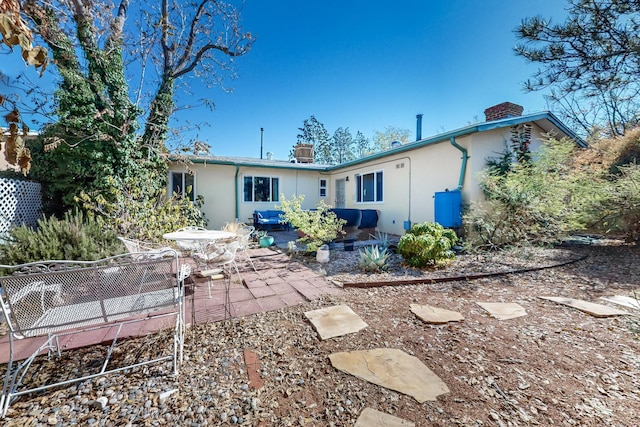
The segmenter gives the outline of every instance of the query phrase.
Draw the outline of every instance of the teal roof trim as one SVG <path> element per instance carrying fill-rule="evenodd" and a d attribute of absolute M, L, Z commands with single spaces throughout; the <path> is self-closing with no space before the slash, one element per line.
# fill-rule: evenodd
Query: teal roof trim
<path fill-rule="evenodd" d="M 329 165 L 301 163 L 281 161 L 254 159 L 228 158 L 205 157 L 195 156 L 190 156 L 189 159 L 193 164 L 201 164 L 224 165 L 244 167 L 255 167 L 277 169 L 303 170 L 322 171 L 326 171 Z"/>
<path fill-rule="evenodd" d="M 320 171 L 333 171 L 408 151 L 418 149 L 430 145 L 442 142 L 448 142 L 453 138 L 458 138 L 475 133 L 508 127 L 525 123 L 536 122 L 540 123 L 546 121 L 554 128 L 558 129 L 569 138 L 573 140 L 581 147 L 588 147 L 587 143 L 565 125 L 554 115 L 550 112 L 541 112 L 475 124 L 396 147 L 358 159 L 337 165 L 328 165 L 288 162 L 284 161 L 233 157 L 212 157 L 190 156 L 189 159 L 192 163 L 199 164 L 225 165 L 243 167 L 255 167 L 277 169 Z"/>
<path fill-rule="evenodd" d="M 539 122 L 543 120 L 548 120 L 551 124 L 562 132 L 568 137 L 576 142 L 579 146 L 584 147 L 589 146 L 581 138 L 567 127 L 549 111 L 527 115 L 480 123 L 469 126 L 409 143 L 359 159 L 337 165 L 329 166 L 327 170 L 337 170 L 342 168 L 356 165 L 385 157 L 391 155 L 413 150 L 437 143 L 444 142 L 449 142 L 451 138 L 457 138 L 479 132 L 487 131 L 531 122 Z"/>

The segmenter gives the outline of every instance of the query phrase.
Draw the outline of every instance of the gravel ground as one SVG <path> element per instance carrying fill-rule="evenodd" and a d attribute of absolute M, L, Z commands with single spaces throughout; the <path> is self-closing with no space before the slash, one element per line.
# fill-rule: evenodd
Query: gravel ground
<path fill-rule="evenodd" d="M 420 277 L 426 279 L 548 266 L 589 256 L 584 260 L 559 267 L 475 280 L 369 288 L 346 288 L 342 295 L 326 297 L 288 309 L 259 314 L 240 319 L 188 328 L 184 363 L 177 379 L 170 376 L 170 367 L 157 365 L 23 398 L 11 406 L 4 425 L 142 425 L 351 426 L 366 406 L 415 422 L 416 426 L 605 426 L 634 426 L 640 418 L 640 357 L 636 317 L 598 318 L 537 298 L 546 295 L 564 296 L 602 303 L 601 296 L 632 293 L 640 283 L 640 251 L 639 247 L 590 245 L 543 250 L 520 250 L 496 254 L 460 256 L 445 269 L 420 271 L 403 267 L 396 256 L 390 273 L 364 275 L 355 269 L 357 252 L 335 252 L 329 265 L 318 265 L 312 260 L 304 260 L 337 284 Z M 332 368 L 327 357 L 333 352 L 394 347 L 419 358 L 446 383 L 451 391 L 436 401 L 419 404 L 413 398 L 366 382 Z M 336 304 L 347 304 L 370 326 L 355 334 L 321 342 L 303 312 Z M 466 320 L 441 326 L 424 324 L 408 310 L 411 303 L 426 304 L 459 311 Z M 516 302 L 525 308 L 528 316 L 502 321 L 490 317 L 476 302 Z M 73 352 L 72 357 L 43 366 L 38 375 L 54 371 L 60 374 L 89 364 L 95 348 Z M 118 350 L 115 360 L 135 352 L 156 352 L 155 340 L 168 337 L 156 336 L 128 341 Z M 256 353 L 264 386 L 256 390 L 249 383 L 244 357 L 245 349 Z"/>

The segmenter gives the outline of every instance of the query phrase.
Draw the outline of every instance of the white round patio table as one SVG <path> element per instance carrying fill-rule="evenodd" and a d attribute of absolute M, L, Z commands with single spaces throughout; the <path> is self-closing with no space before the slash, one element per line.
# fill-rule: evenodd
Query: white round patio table
<path fill-rule="evenodd" d="M 163 238 L 169 240 L 187 240 L 191 241 L 196 240 L 201 241 L 213 241 L 221 239 L 227 239 L 236 237 L 236 234 L 232 232 L 217 230 L 182 230 L 184 231 L 179 231 L 163 234 Z"/>
<path fill-rule="evenodd" d="M 203 254 L 208 244 L 219 240 L 237 238 L 236 234 L 232 232 L 217 230 L 182 230 L 163 234 L 163 239 L 179 241 L 184 243 L 186 247 L 191 247 L 197 253 Z"/>

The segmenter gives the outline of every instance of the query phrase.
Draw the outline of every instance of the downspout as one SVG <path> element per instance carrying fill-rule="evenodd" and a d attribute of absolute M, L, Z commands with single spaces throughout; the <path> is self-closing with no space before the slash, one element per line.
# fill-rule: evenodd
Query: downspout
<path fill-rule="evenodd" d="M 239 216 L 239 204 L 238 200 L 239 198 L 238 191 L 239 189 L 238 182 L 239 166 L 236 166 L 235 180 L 235 216 L 236 222 L 238 222 Z"/>
<path fill-rule="evenodd" d="M 455 137 L 451 137 L 450 142 L 454 147 L 461 151 L 462 155 L 462 161 L 458 187 L 456 188 L 456 192 L 462 190 L 465 177 L 466 173 L 468 154 L 467 149 L 458 144 L 455 140 Z"/>

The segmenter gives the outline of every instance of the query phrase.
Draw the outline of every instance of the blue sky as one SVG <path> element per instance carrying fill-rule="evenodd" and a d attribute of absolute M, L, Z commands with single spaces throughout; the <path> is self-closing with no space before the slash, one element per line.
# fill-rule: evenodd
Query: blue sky
<path fill-rule="evenodd" d="M 332 133 L 339 127 L 348 127 L 354 136 L 359 129 L 368 138 L 390 126 L 409 129 L 415 138 L 416 114 L 423 113 L 423 137 L 429 136 L 484 120 L 484 108 L 506 101 L 518 103 L 529 113 L 548 109 L 542 92 L 525 93 L 521 85 L 537 69 L 512 52 L 517 41 L 513 31 L 523 18 L 538 15 L 563 20 L 566 2 L 559 0 L 446 0 L 398 0 L 393 2 L 353 0 L 295 1 L 273 0 L 269 1 L 247 0 L 242 12 L 244 29 L 258 37 L 250 52 L 237 60 L 237 80 L 226 82 L 235 90 L 227 94 L 219 88 L 192 88 L 196 94 L 213 99 L 217 107 L 213 112 L 203 107 L 177 113 L 175 123 L 200 122 L 204 125 L 199 131 L 185 134 L 185 138 L 208 141 L 213 155 L 260 157 L 260 127 L 264 128 L 264 153 L 273 152 L 276 159 L 286 159 L 304 120 L 313 114 Z"/>
<path fill-rule="evenodd" d="M 562 20 L 565 2 L 557 0 L 451 0 L 443 1 L 423 0 L 384 2 L 331 0 L 295 2 L 294 1 L 247 1 L 243 13 L 244 28 L 258 37 L 249 54 L 238 60 L 238 79 L 232 83 L 234 90 L 231 94 L 213 91 L 217 109 L 204 117 L 210 126 L 199 133 L 199 138 L 209 142 L 215 155 L 241 155 L 260 157 L 260 128 L 264 127 L 264 152 L 273 152 L 276 159 L 286 159 L 304 119 L 313 114 L 332 133 L 339 127 L 348 127 L 353 135 L 358 129 L 371 139 L 375 130 L 383 130 L 388 126 L 410 129 L 415 137 L 416 114 L 423 113 L 423 136 L 429 136 L 483 120 L 485 108 L 508 100 L 524 106 L 525 112 L 535 112 L 548 109 L 542 93 L 525 93 L 521 85 L 537 68 L 512 52 L 516 41 L 514 30 L 523 18 L 537 15 Z"/>

